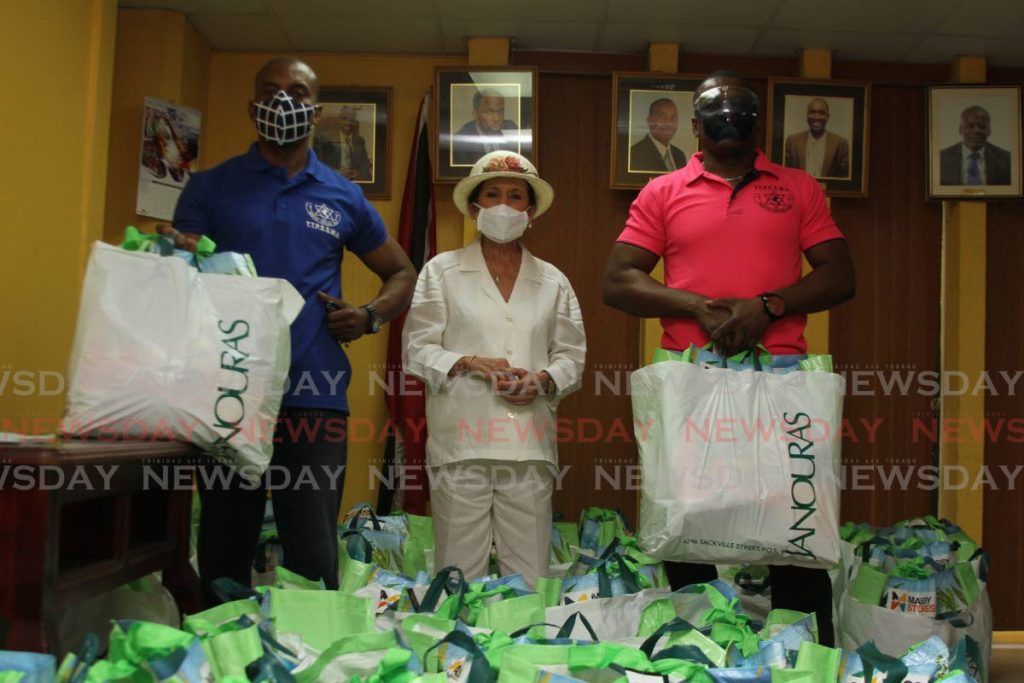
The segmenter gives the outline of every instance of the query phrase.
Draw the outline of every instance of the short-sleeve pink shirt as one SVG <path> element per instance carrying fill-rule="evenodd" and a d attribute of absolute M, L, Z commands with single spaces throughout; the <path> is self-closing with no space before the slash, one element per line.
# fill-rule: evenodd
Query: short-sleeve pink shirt
<path fill-rule="evenodd" d="M 735 189 L 724 179 L 705 171 L 702 152 L 695 153 L 683 169 L 658 177 L 646 185 L 632 204 L 627 222 L 617 241 L 640 247 L 664 258 L 666 286 L 714 298 L 751 297 L 792 285 L 801 278 L 802 252 L 817 244 L 844 237 L 836 226 L 819 183 L 804 171 L 773 164 L 759 150 L 755 159 L 756 177 Z M 786 316 L 770 325 L 761 342 L 774 354 L 806 353 L 806 315 Z M 662 348 L 683 350 L 692 343 L 703 347 L 710 339 L 695 320 L 688 318 L 662 318 Z"/>

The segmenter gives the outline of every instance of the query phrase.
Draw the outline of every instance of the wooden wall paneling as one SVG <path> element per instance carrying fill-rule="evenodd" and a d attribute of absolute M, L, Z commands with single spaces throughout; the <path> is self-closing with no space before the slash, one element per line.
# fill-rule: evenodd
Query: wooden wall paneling
<path fill-rule="evenodd" d="M 1018 382 L 1011 396 L 1007 381 L 994 381 L 996 392 L 986 397 L 986 417 L 993 430 L 986 443 L 985 464 L 992 475 L 994 485 L 986 486 L 984 493 L 983 539 L 992 561 L 989 589 L 993 596 L 994 626 L 997 630 L 1024 630 L 1024 593 L 1020 587 L 1024 569 L 1024 547 L 1021 542 L 1024 531 L 1024 475 L 1018 468 L 1024 463 L 1024 381 Z M 994 377 L 1004 370 L 1012 377 L 1024 368 L 1024 281 L 1022 274 L 1024 260 L 1024 201 L 999 201 L 988 204 L 986 308 L 986 369 Z"/>
<path fill-rule="evenodd" d="M 935 464 L 935 445 L 920 425 L 932 426 L 934 396 L 923 395 L 929 390 L 912 380 L 905 393 L 896 384 L 888 395 L 882 379 L 919 377 L 918 373 L 938 370 L 941 203 L 926 201 L 925 149 L 926 89 L 908 86 L 876 86 L 872 92 L 868 199 L 836 198 L 831 202 L 834 217 L 848 239 L 857 272 L 857 296 L 831 312 L 830 347 L 838 371 L 847 373 L 843 459 L 846 484 L 842 497 L 842 519 L 885 524 L 934 511 L 935 495 L 917 475 L 919 466 Z M 892 475 L 913 473 L 906 487 Z"/>

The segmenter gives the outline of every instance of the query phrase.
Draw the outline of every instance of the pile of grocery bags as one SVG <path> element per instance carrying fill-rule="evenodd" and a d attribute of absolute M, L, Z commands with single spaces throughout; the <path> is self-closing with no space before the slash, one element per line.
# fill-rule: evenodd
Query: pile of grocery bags
<path fill-rule="evenodd" d="M 270 585 L 250 589 L 227 581 L 216 582 L 224 604 L 184 618 L 180 629 L 141 621 L 114 621 L 106 656 L 97 658 L 95 641 L 66 656 L 54 674 L 59 681 L 168 681 L 187 682 L 224 681 L 396 683 L 562 683 L 589 682 L 808 683 L 924 682 L 976 683 L 978 641 L 967 632 L 950 644 L 939 634 L 927 635 L 894 656 L 886 633 L 869 642 L 832 649 L 818 644 L 815 616 L 786 610 L 772 610 L 759 619 L 745 613 L 735 589 L 721 580 L 670 591 L 661 563 L 645 554 L 616 511 L 586 509 L 578 524 L 557 522 L 552 537 L 552 572 L 531 590 L 520 576 L 465 577 L 456 566 L 433 571 L 430 518 L 406 514 L 378 515 L 363 505 L 351 511 L 339 525 L 341 590 L 330 591 L 277 565 Z M 900 556 L 910 534 L 878 551 L 881 534 L 861 526 L 849 533 L 867 559 Z M 0 681 L 36 681 L 32 663 L 15 661 L 20 655 L 0 653 Z"/>
<path fill-rule="evenodd" d="M 880 651 L 892 654 L 926 638 L 937 637 L 949 645 L 964 639 L 973 646 L 970 655 L 981 680 L 987 678 L 990 664 L 992 612 L 987 590 L 988 558 L 984 551 L 959 527 L 930 516 L 879 529 L 864 525 L 845 524 L 841 530 L 843 537 L 856 548 L 856 558 L 849 572 L 850 578 L 841 600 L 839 631 L 844 645 L 849 646 L 871 639 L 878 641 Z"/>

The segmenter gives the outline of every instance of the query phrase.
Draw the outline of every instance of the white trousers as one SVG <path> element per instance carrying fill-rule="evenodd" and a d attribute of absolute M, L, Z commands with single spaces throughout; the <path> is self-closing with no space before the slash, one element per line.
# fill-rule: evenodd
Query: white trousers
<path fill-rule="evenodd" d="M 510 462 L 491 460 L 472 460 L 431 468 L 431 505 L 435 537 L 435 568 L 455 565 L 462 569 L 468 581 L 487 575 L 492 542 L 496 547 L 501 575 L 521 574 L 531 589 L 538 578 L 548 574 L 552 517 L 551 501 L 554 485 L 554 474 L 551 464 L 540 461 Z"/>

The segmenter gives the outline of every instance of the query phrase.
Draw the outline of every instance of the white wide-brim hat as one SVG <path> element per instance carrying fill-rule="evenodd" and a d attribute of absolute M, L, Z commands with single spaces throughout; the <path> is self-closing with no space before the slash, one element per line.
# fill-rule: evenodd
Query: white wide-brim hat
<path fill-rule="evenodd" d="M 550 184 L 540 178 L 533 164 L 520 154 L 507 151 L 495 151 L 485 155 L 476 162 L 467 177 L 459 181 L 453 190 L 453 200 L 458 210 L 468 217 L 469 213 L 468 198 L 481 183 L 494 178 L 516 178 L 524 180 L 533 188 L 536 200 L 534 219 L 544 213 L 550 206 L 554 197 L 554 191 Z"/>

